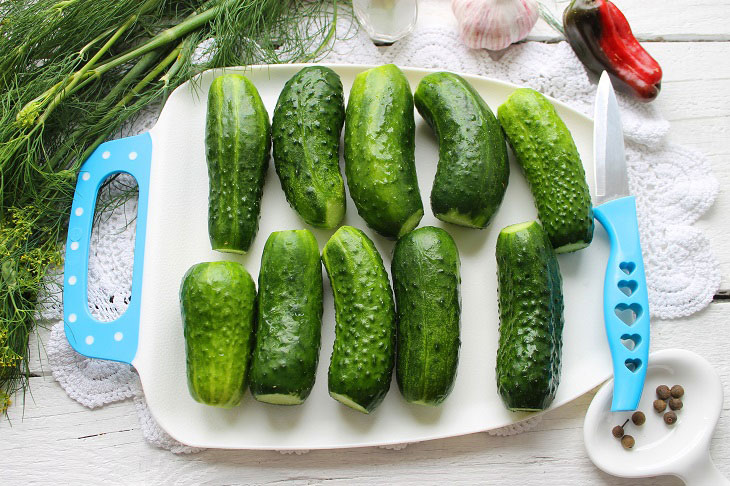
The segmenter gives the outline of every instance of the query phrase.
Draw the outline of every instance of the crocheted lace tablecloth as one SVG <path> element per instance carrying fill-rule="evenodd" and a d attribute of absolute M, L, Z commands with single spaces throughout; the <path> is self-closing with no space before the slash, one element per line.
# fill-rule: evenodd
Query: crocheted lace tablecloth
<path fill-rule="evenodd" d="M 692 149 L 672 144 L 666 140 L 669 124 L 652 105 L 620 97 L 631 191 L 636 196 L 652 317 L 670 319 L 689 315 L 703 308 L 711 301 L 720 281 L 718 266 L 706 237 L 692 225 L 712 204 L 719 189 L 706 156 Z M 493 53 L 465 48 L 452 25 L 436 28 L 417 27 L 411 35 L 389 47 L 375 47 L 363 32 L 335 42 L 332 50 L 321 62 L 348 64 L 382 64 L 391 62 L 401 66 L 432 68 L 486 76 L 533 88 L 591 115 L 597 80 L 588 74 L 565 42 L 550 44 L 528 42 L 512 46 L 496 57 Z M 144 436 L 153 444 L 176 453 L 187 453 L 196 451 L 172 439 L 155 423 L 146 405 L 139 380 L 133 368 L 124 364 L 84 358 L 71 349 L 64 335 L 61 309 L 53 306 L 43 310 L 44 317 L 56 321 L 46 348 L 53 375 L 70 397 L 91 408 L 130 398 L 134 400 Z M 131 199 L 124 205 L 105 215 L 93 230 L 89 269 L 89 307 L 99 320 L 112 320 L 125 312 L 130 294 L 135 223 L 128 224 L 130 215 L 136 214 L 136 199 Z M 537 425 L 540 417 L 490 432 L 499 436 L 518 433 Z M 137 133 L 147 130 L 157 120 L 154 112 L 136 122 L 130 131 Z M 338 32 L 348 32 L 347 20 L 339 20 Z M 111 191 L 120 190 L 121 180 Z"/>

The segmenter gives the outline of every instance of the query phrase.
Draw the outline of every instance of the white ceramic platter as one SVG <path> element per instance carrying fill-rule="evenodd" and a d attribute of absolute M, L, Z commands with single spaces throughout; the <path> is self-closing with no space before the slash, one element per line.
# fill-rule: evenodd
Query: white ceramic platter
<path fill-rule="evenodd" d="M 496 391 L 495 367 L 498 333 L 495 244 L 500 228 L 537 217 L 533 200 L 518 166 L 511 162 L 511 175 L 504 202 L 490 227 L 482 231 L 445 224 L 432 217 L 428 201 L 438 158 L 438 145 L 430 129 L 416 112 L 416 164 L 425 213 L 420 225 L 443 226 L 456 240 L 462 259 L 462 348 L 454 391 L 443 405 L 433 409 L 404 402 L 394 382 L 383 404 L 370 416 L 348 409 L 327 395 L 327 371 L 334 338 L 334 312 L 330 288 L 325 276 L 322 342 L 316 385 L 307 401 L 301 406 L 289 407 L 257 403 L 248 393 L 239 406 L 228 411 L 198 404 L 189 396 L 186 380 L 184 343 L 178 297 L 179 284 L 185 271 L 194 263 L 224 259 L 240 261 L 256 280 L 264 243 L 272 231 L 307 227 L 287 204 L 272 163 L 266 178 L 258 236 L 247 255 L 239 257 L 211 251 L 207 231 L 208 186 L 204 142 L 207 91 L 211 82 L 221 71 L 203 73 L 194 83 L 181 86 L 170 96 L 156 126 L 151 131 L 152 155 L 140 316 L 139 346 L 133 364 L 139 373 L 149 408 L 157 421 L 174 438 L 193 447 L 290 450 L 371 446 L 413 442 L 496 429 L 527 418 L 528 414 L 507 412 Z M 597 225 L 593 245 L 580 252 L 559 257 L 564 282 L 565 324 L 561 383 L 552 408 L 559 406 L 596 387 L 611 374 L 611 363 L 602 318 L 602 284 L 609 247 L 604 231 Z M 304 66 L 300 65 L 260 66 L 243 70 L 258 89 L 270 115 L 286 81 Z M 559 113 L 571 131 L 586 167 L 588 181 L 592 181 L 592 120 L 555 101 Z M 516 87 L 505 82 L 465 75 L 494 111 Z M 348 199 L 345 223 L 365 230 L 375 243 L 389 269 L 394 242 L 376 235 L 357 214 L 354 203 Z M 370 66 L 334 66 L 348 94 L 355 75 Z M 413 90 L 428 71 L 403 68 Z M 321 248 L 333 232 L 313 229 Z"/>

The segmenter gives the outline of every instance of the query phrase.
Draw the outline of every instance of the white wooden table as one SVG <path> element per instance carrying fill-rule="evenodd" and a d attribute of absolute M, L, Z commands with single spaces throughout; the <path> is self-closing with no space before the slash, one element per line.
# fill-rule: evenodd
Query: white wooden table
<path fill-rule="evenodd" d="M 131 400 L 90 411 L 68 397 L 54 381 L 42 352 L 35 352 L 31 393 L 24 410 L 18 403 L 9 410 L 12 426 L 0 422 L 0 484 L 60 483 L 77 484 L 281 484 L 471 484 L 494 483 L 524 485 L 681 485 L 677 478 L 655 478 L 643 480 L 622 480 L 604 474 L 589 462 L 582 443 L 582 421 L 593 392 L 546 415 L 536 430 L 504 439 L 480 434 L 410 445 L 400 452 L 372 448 L 335 451 L 315 451 L 305 455 L 282 455 L 276 452 L 212 451 L 180 457 L 146 444 Z M 703 150 L 710 158 L 722 187 L 730 185 L 730 0 L 614 0 L 631 22 L 634 30 L 665 69 L 662 93 L 655 103 L 672 123 L 671 140 Z M 712 454 L 721 471 L 730 478 L 730 271 L 730 192 L 722 191 L 714 207 L 696 224 L 709 236 L 723 272 L 723 289 L 707 309 L 685 320 L 652 322 L 652 349 L 682 347 L 704 355 L 721 374 L 725 393 L 724 411 L 712 444 Z M 532 33 L 535 40 L 555 40 L 555 35 L 543 23 Z M 424 15 L 418 21 L 433 22 L 438 16 Z M 443 0 L 444 15 L 450 15 L 447 0 Z"/>

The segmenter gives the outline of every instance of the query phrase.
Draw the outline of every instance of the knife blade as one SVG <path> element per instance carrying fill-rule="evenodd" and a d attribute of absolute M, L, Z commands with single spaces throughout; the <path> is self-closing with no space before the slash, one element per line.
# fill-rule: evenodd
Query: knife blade
<path fill-rule="evenodd" d="M 617 100 L 608 74 L 604 72 L 601 77 L 596 97 L 594 116 L 594 172 L 595 176 L 594 215 L 605 229 L 609 237 L 611 246 L 604 283 L 604 321 L 613 363 L 614 377 L 614 390 L 611 411 L 636 410 L 642 394 L 648 363 L 650 331 L 648 295 L 636 213 L 635 198 L 630 195 L 624 150 L 623 132 Z"/>
<path fill-rule="evenodd" d="M 594 133 L 595 195 L 594 202 L 598 204 L 629 195 L 629 190 L 624 151 L 623 129 L 617 99 L 608 75 L 604 70 L 604 75 L 601 76 L 597 90 L 594 115 Z"/>

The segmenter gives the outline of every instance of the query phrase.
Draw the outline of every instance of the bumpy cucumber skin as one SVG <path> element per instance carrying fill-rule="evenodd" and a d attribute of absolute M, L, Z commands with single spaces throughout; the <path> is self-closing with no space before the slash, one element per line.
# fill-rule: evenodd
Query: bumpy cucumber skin
<path fill-rule="evenodd" d="M 397 333 L 396 378 L 401 394 L 409 402 L 436 406 L 445 400 L 453 388 L 458 364 L 460 341 L 460 320 L 461 306 L 459 289 L 460 281 L 460 260 L 457 247 L 452 237 L 442 229 L 428 226 L 416 229 L 399 239 L 395 247 L 391 270 L 397 306 Z"/>
<path fill-rule="evenodd" d="M 507 187 L 509 176 L 509 165 L 506 144 L 499 122 L 489 107 L 476 90 L 463 77 L 447 72 L 436 72 L 428 75 L 421 80 L 414 96 L 415 107 L 434 131 L 439 141 L 439 160 L 430 198 L 433 214 L 439 219 L 456 224 L 477 228 L 484 228 L 489 224 L 501 203 Z"/>
<path fill-rule="evenodd" d="M 288 398 L 287 404 L 301 403 L 308 397 L 314 384 L 319 354 L 323 304 L 323 287 L 319 248 L 314 236 L 309 230 L 292 230 L 271 233 L 264 247 L 259 275 L 258 324 L 250 374 L 250 389 L 255 399 L 272 402 L 272 397 L 281 396 Z"/>
<path fill-rule="evenodd" d="M 342 226 L 330 239 L 323 249 L 322 257 L 333 291 L 336 318 L 335 339 L 328 375 L 329 392 L 333 398 L 364 413 L 370 413 L 382 402 L 390 386 L 395 357 L 395 308 L 391 286 L 380 255 L 372 242 L 361 230 L 348 226 Z"/>
<path fill-rule="evenodd" d="M 423 207 L 418 185 L 415 163 L 415 126 L 413 106 L 413 98 L 407 78 L 395 65 L 389 64 L 362 72 L 355 78 L 347 104 L 344 143 L 345 168 L 350 195 L 355 203 L 359 214 L 371 228 L 386 237 L 399 237 L 416 227 L 423 216 Z"/>
<path fill-rule="evenodd" d="M 557 253 L 576 251 L 589 245 L 593 238 L 594 222 L 591 200 L 583 166 L 572 136 L 550 101 L 541 94 L 531 89 L 519 88 L 498 108 L 498 117 L 518 161 L 523 169 L 535 200 L 539 218 Z"/>
<path fill-rule="evenodd" d="M 191 395 L 198 402 L 217 407 L 230 408 L 239 404 L 246 385 L 255 325 L 256 291 L 254 281 L 242 265 L 232 262 L 199 263 L 189 269 L 182 280 L 180 298 L 185 343 L 188 387 Z"/>
<path fill-rule="evenodd" d="M 498 392 L 507 408 L 511 410 L 529 411 L 542 410 L 548 407 L 554 398 L 560 379 L 563 321 L 562 281 L 557 259 L 547 234 L 539 224 L 533 221 L 505 228 L 498 236 L 496 251 L 497 262 L 500 324 L 496 371 Z"/>
<path fill-rule="evenodd" d="M 319 66 L 305 67 L 287 82 L 278 99 L 272 123 L 273 157 L 277 173 L 288 202 L 304 221 L 317 228 L 334 229 L 342 221 L 346 208 L 344 183 L 339 166 L 339 140 L 345 117 L 343 88 L 339 76 L 329 68 Z"/>
<path fill-rule="evenodd" d="M 254 85 L 243 75 L 230 73 L 220 76 L 213 81 L 209 91 L 205 138 L 209 180 L 209 235 L 212 249 L 224 252 L 243 253 L 247 252 L 257 232 L 260 213 L 260 205 L 269 158 L 271 141 L 268 114 Z"/>

